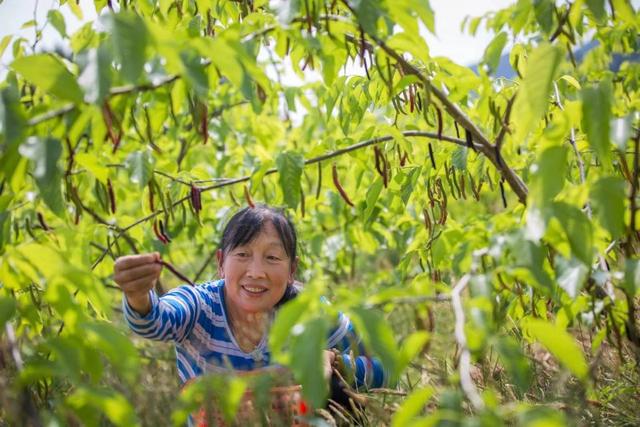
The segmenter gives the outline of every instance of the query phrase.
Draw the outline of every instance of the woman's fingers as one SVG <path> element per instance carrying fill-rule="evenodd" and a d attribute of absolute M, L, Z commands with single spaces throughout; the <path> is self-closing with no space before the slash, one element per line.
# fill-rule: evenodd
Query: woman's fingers
<path fill-rule="evenodd" d="M 150 275 L 144 276 L 132 281 L 130 281 L 120 285 L 125 294 L 134 294 L 147 292 L 153 288 L 158 277 L 157 274 L 152 274 Z"/>
<path fill-rule="evenodd" d="M 153 263 L 160 260 L 159 253 L 155 252 L 153 253 L 130 255 L 124 256 L 117 258 L 114 267 L 114 271 L 122 271 L 137 267 L 142 265 L 149 264 Z"/>
<path fill-rule="evenodd" d="M 119 284 L 124 284 L 135 281 L 141 278 L 148 276 L 159 276 L 161 270 L 163 265 L 153 262 L 151 263 L 139 265 L 125 270 L 116 270 L 114 276 L 114 280 Z"/>

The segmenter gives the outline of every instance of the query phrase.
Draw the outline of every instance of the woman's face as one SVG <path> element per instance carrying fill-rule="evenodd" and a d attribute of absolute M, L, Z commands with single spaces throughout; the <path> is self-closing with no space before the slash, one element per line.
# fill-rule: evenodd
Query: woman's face
<path fill-rule="evenodd" d="M 285 249 L 275 228 L 271 222 L 266 222 L 260 233 L 250 242 L 223 254 L 220 250 L 217 254 L 220 277 L 225 280 L 227 305 L 232 305 L 234 310 L 249 313 L 263 312 L 271 310 L 284 294 L 288 284 L 293 282 L 296 262 L 287 256 Z"/>

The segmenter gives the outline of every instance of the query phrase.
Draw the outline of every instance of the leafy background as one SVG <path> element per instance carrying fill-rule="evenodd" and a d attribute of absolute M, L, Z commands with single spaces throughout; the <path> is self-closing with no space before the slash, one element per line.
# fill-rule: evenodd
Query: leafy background
<path fill-rule="evenodd" d="M 238 207 L 260 202 L 286 207 L 295 220 L 301 237 L 303 296 L 280 311 L 269 340 L 276 359 L 291 367 L 309 402 L 319 406 L 327 396 L 325 386 L 318 381 L 322 333 L 337 310 L 349 313 L 371 351 L 384 361 L 398 386 L 365 394 L 359 423 L 405 425 L 460 424 L 636 424 L 640 351 L 637 308 L 640 277 L 637 203 L 640 139 L 638 128 L 638 13 L 627 0 L 525 1 L 465 22 L 465 29 L 473 35 L 481 25 L 495 34 L 476 73 L 442 56 L 432 56 L 419 28 L 434 32 L 435 17 L 428 1 L 304 1 L 142 0 L 93 2 L 98 19 L 67 35 L 63 14 L 53 9 L 46 18 L 71 48 L 42 53 L 19 38 L 4 37 L 0 49 L 12 49 L 14 59 L 0 89 L 0 297 L 1 422 L 11 425 L 117 425 L 182 423 L 189 411 L 214 398 L 232 415 L 247 384 L 240 378 L 210 378 L 176 398 L 177 382 L 170 346 L 132 340 L 122 323 L 119 294 L 111 279 L 114 259 L 121 254 L 156 251 L 195 283 L 215 277 L 214 254 L 223 224 Z M 508 43 L 514 78 L 496 77 L 496 66 Z M 282 77 L 289 68 L 301 78 L 315 71 L 320 79 L 292 87 Z M 159 293 L 182 282 L 167 271 L 158 287 Z M 356 423 L 332 409 L 324 420 Z M 591 39 L 596 45 L 578 59 L 573 52 Z M 60 7 L 82 15 L 77 3 L 61 1 Z M 318 296 L 327 294 L 334 304 L 325 308 Z"/>

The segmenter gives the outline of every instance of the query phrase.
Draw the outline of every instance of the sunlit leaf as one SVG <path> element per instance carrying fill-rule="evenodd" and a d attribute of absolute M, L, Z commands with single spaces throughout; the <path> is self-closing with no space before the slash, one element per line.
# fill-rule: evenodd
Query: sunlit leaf
<path fill-rule="evenodd" d="M 526 318 L 522 323 L 523 328 L 528 335 L 545 346 L 553 356 L 578 378 L 583 380 L 586 379 L 588 372 L 588 366 L 586 362 L 582 351 L 574 339 L 566 330 L 540 319 Z"/>
<path fill-rule="evenodd" d="M 125 12 L 116 14 L 109 15 L 104 19 L 112 35 L 113 44 L 116 56 L 122 67 L 122 75 L 126 81 L 133 83 L 137 82 L 143 70 L 144 64 L 146 60 L 146 50 L 149 39 L 148 32 L 144 20 L 136 14 Z"/>
<path fill-rule="evenodd" d="M 591 190 L 591 198 L 593 201 L 593 208 L 601 223 L 611 234 L 613 239 L 620 237 L 624 232 L 624 209 L 625 211 L 624 202 L 626 197 L 625 190 L 625 183 L 622 179 L 612 176 L 600 178 L 592 187 Z"/>
<path fill-rule="evenodd" d="M 56 56 L 49 54 L 39 54 L 37 55 L 27 56 L 16 59 L 11 65 L 12 68 L 26 79 L 39 87 L 44 91 L 62 99 L 79 103 L 83 100 L 82 92 L 77 82 L 75 77 Z"/>
<path fill-rule="evenodd" d="M 51 210 L 57 215 L 61 217 L 64 215 L 64 201 L 62 196 L 61 183 L 62 171 L 57 163 L 62 153 L 62 146 L 59 140 L 52 138 L 44 138 L 30 137 L 27 142 L 21 145 L 19 149 L 21 155 L 31 160 L 33 164 L 33 176 L 38 186 L 40 195 Z"/>
<path fill-rule="evenodd" d="M 155 162 L 149 151 L 136 151 L 128 156 L 125 163 L 130 180 L 135 184 L 137 184 L 138 188 L 143 189 L 152 177 Z"/>
<path fill-rule="evenodd" d="M 288 151 L 280 154 L 276 159 L 276 163 L 279 174 L 278 180 L 283 193 L 286 204 L 292 209 L 296 209 L 300 201 L 301 193 L 301 187 L 300 180 L 304 166 L 304 158 L 302 154 L 292 151 Z"/>
<path fill-rule="evenodd" d="M 485 50 L 483 58 L 484 61 L 488 66 L 491 72 L 495 72 L 498 67 L 502 52 L 508 40 L 508 36 L 506 32 L 499 32 L 490 43 Z"/>
<path fill-rule="evenodd" d="M 535 127 L 539 120 L 547 110 L 549 104 L 552 85 L 563 58 L 563 53 L 561 49 L 549 44 L 541 44 L 529 55 L 526 72 L 517 95 L 514 107 L 514 117 L 517 128 L 514 136 L 516 140 L 523 139 Z"/>
<path fill-rule="evenodd" d="M 611 101 L 612 91 L 611 82 L 607 80 L 603 80 L 596 85 L 588 86 L 582 89 L 582 108 L 583 116 L 582 125 L 587 135 L 589 144 L 602 160 L 610 159 L 610 142 L 609 138 L 610 134 Z"/>

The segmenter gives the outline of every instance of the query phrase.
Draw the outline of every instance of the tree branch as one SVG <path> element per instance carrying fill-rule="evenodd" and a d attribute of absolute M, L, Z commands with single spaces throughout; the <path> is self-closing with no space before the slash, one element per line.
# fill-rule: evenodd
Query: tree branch
<path fill-rule="evenodd" d="M 468 284 L 470 280 L 471 276 L 466 273 L 458 282 L 451 292 L 451 298 L 455 319 L 455 337 L 461 352 L 459 365 L 461 386 L 465 395 L 472 405 L 477 411 L 481 411 L 484 407 L 484 402 L 479 394 L 470 374 L 471 362 L 471 355 L 467 345 L 466 335 L 464 331 L 465 317 L 461 299 L 461 294 Z"/>
<path fill-rule="evenodd" d="M 305 161 L 305 166 L 315 164 L 354 151 L 376 144 L 388 141 L 393 140 L 394 136 L 389 135 L 366 140 L 361 142 Z M 114 241 L 109 246 L 99 257 L 92 266 L 93 270 L 102 261 L 107 254 L 112 244 L 125 233 L 132 228 L 149 220 L 164 212 L 163 210 L 156 210 L 150 214 L 137 220 L 125 227 L 110 226 L 120 232 L 115 237 Z M 244 176 L 234 179 L 230 179 L 201 188 L 200 191 L 205 192 L 224 187 L 240 183 L 249 181 L 252 176 Z M 401 134 L 406 137 L 417 137 L 437 140 L 439 136 L 435 133 L 422 131 L 405 131 Z M 466 141 L 456 138 L 442 135 L 440 140 L 453 143 L 460 146 L 466 147 Z M 173 202 L 171 209 L 189 200 L 191 196 L 187 195 Z M 264 173 L 265 176 L 277 173 L 277 168 L 271 168 Z"/>
<path fill-rule="evenodd" d="M 431 81 L 417 68 L 406 60 L 403 56 L 390 47 L 382 40 L 374 34 L 367 33 L 368 36 L 388 55 L 399 63 L 402 67 L 405 73 L 415 75 L 422 83 L 427 88 L 431 91 L 444 107 L 450 116 L 472 134 L 473 140 L 479 142 L 479 146 L 478 151 L 482 152 L 494 165 L 501 173 L 504 178 L 515 193 L 522 204 L 526 204 L 528 189 L 520 177 L 501 159 L 497 156 L 494 148 L 487 138 L 475 124 L 457 105 L 450 101 L 442 91 L 431 85 Z M 342 1 L 353 15 L 358 16 L 346 0 Z"/>

